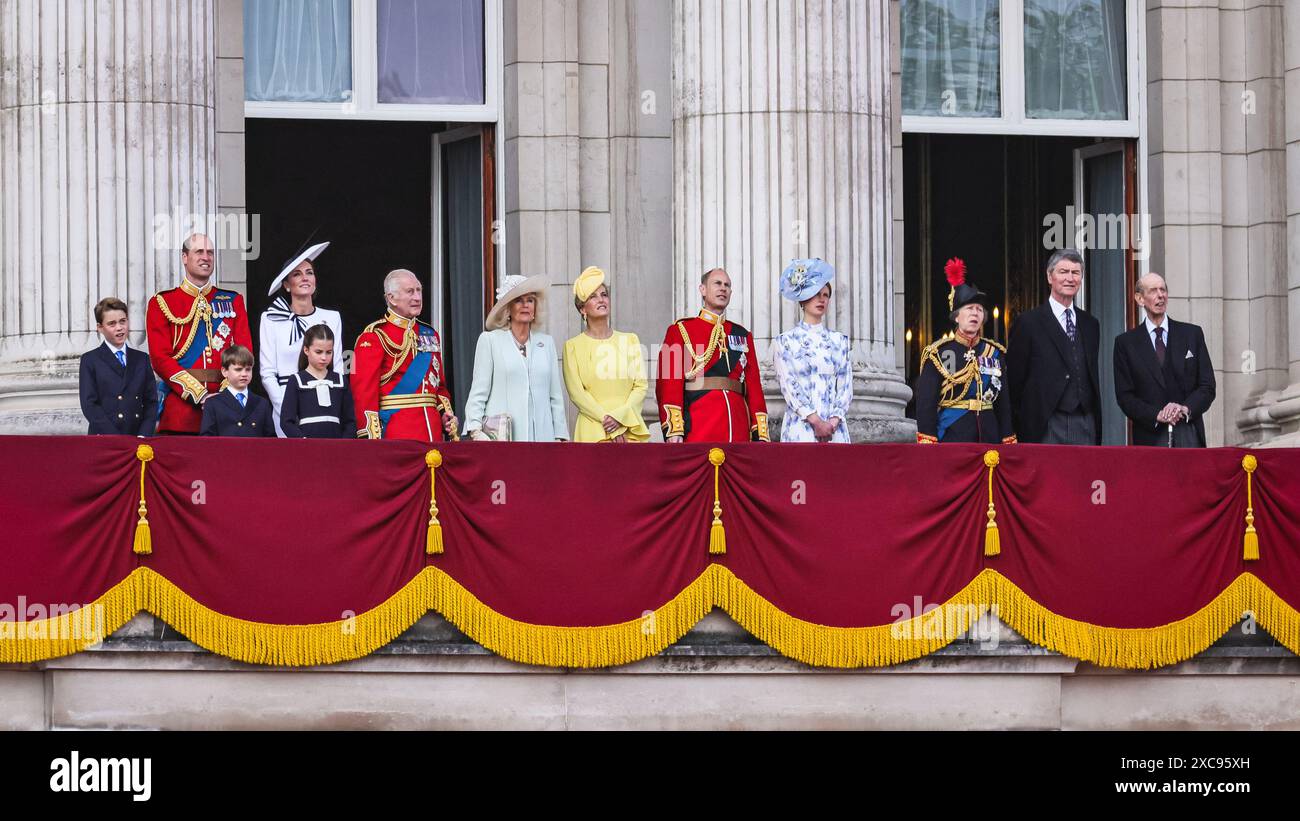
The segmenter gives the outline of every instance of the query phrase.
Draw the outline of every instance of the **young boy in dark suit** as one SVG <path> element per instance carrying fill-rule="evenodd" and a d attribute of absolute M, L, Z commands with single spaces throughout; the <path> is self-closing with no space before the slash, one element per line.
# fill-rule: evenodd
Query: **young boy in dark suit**
<path fill-rule="evenodd" d="M 204 400 L 200 435 L 211 436 L 276 437 L 270 402 L 266 399 L 252 394 L 248 389 L 253 374 L 254 358 L 250 350 L 240 345 L 232 345 L 222 353 L 222 374 L 226 384 L 225 388 Z"/>
<path fill-rule="evenodd" d="M 97 329 L 104 339 L 104 343 L 81 356 L 79 374 L 80 406 L 89 423 L 88 434 L 153 435 L 158 417 L 158 395 L 155 377 L 147 354 L 127 346 L 129 326 L 127 305 L 116 297 L 106 297 L 98 302 L 94 309 Z"/>

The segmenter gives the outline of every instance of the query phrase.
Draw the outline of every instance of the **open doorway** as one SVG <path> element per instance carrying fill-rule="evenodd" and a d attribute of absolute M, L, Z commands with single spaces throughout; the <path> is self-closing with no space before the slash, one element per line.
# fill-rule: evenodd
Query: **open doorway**
<path fill-rule="evenodd" d="M 425 283 L 424 321 L 432 323 L 442 337 L 447 378 L 459 412 L 468 391 L 475 340 L 482 329 L 485 289 L 490 287 L 494 262 L 483 228 L 491 223 L 493 197 L 490 126 L 449 127 L 443 123 L 249 118 L 246 122 L 246 197 L 248 213 L 259 215 L 261 254 L 247 263 L 248 303 L 255 345 L 260 317 L 271 301 L 266 291 L 284 263 L 310 237 L 332 243 L 317 261 L 319 305 L 342 313 L 345 350 L 350 350 L 363 327 L 384 315 L 383 278 L 393 268 L 409 268 Z"/>
<path fill-rule="evenodd" d="M 986 335 L 1006 345 L 1010 325 L 1019 313 L 1041 304 L 1048 296 L 1044 265 L 1050 255 L 1049 227 L 1054 217 L 1064 223 L 1064 245 L 1074 245 L 1076 215 L 1094 213 L 1134 213 L 1135 189 L 1131 139 L 1103 143 L 1095 138 L 913 133 L 904 134 L 904 346 L 908 382 L 914 385 L 922 349 L 950 330 L 943 266 L 947 258 L 960 257 L 966 261 L 971 279 L 988 294 L 995 312 L 986 327 Z M 1132 252 L 1085 248 L 1085 286 L 1080 305 L 1101 320 L 1102 332 L 1099 360 L 1105 444 L 1124 444 L 1127 428 L 1113 396 L 1112 340 L 1131 323 L 1134 264 Z M 914 418 L 915 408 L 909 404 L 908 415 Z"/>

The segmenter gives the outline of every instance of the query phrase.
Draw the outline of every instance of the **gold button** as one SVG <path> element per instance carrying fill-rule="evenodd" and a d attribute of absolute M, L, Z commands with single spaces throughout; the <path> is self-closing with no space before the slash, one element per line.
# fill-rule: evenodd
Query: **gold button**
<path fill-rule="evenodd" d="M 237 422 L 238 427 L 239 426 L 242 426 L 242 422 Z"/>
<path fill-rule="evenodd" d="M 118 416 L 118 418 L 123 418 L 123 414 L 121 413 L 119 413 Z"/>
<path fill-rule="evenodd" d="M 117 399 L 120 401 L 124 398 L 123 397 L 122 395 L 118 395 Z"/>

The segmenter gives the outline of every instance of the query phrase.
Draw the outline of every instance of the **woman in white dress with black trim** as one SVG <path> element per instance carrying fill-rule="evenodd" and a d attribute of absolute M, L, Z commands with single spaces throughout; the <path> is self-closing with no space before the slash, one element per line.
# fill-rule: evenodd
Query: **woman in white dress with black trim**
<path fill-rule="evenodd" d="M 341 316 L 337 311 L 316 307 L 314 300 L 317 284 L 313 261 L 329 246 L 327 241 L 303 249 L 287 262 L 267 292 L 275 298 L 261 317 L 258 358 L 260 379 L 273 407 L 273 417 L 277 435 L 284 438 L 280 420 L 286 386 L 297 372 L 305 331 L 314 325 L 323 324 L 331 328 L 335 340 L 343 340 Z M 333 370 L 343 374 L 342 344 L 335 344 Z"/>

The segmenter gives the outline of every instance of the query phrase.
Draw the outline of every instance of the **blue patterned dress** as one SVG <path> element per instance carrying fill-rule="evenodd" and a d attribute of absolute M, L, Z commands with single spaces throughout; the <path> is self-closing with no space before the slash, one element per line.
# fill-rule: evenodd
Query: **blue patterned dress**
<path fill-rule="evenodd" d="M 811 425 L 804 418 L 816 412 L 824 421 L 836 416 L 842 420 L 830 441 L 846 443 L 850 441 L 844 421 L 852 398 L 852 377 L 848 336 L 827 330 L 823 324 L 811 325 L 801 321 L 792 329 L 780 335 L 775 341 L 773 358 L 780 385 L 787 407 L 781 429 L 781 442 L 817 442 Z"/>

